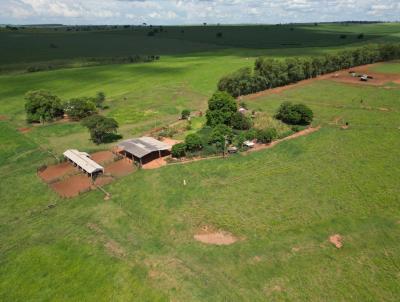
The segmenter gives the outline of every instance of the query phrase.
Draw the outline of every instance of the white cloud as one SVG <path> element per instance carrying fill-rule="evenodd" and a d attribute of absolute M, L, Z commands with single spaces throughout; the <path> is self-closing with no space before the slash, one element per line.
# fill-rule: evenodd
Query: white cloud
<path fill-rule="evenodd" d="M 211 23 L 277 23 L 317 21 L 368 20 L 375 19 L 393 21 L 400 18 L 400 3 L 396 0 L 288 0 L 284 1 L 270 0 L 138 0 L 0 0 L 0 13 L 1 23 L 39 23 L 52 22 L 70 24 L 112 24 L 131 23 L 138 24 L 144 22 L 158 24 L 189 24 L 206 22 Z"/>

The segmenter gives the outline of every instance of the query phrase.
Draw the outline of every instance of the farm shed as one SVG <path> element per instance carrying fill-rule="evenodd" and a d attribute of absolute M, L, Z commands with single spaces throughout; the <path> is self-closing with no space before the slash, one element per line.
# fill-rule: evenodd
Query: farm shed
<path fill-rule="evenodd" d="M 66 158 L 77 166 L 82 170 L 91 176 L 92 176 L 99 173 L 104 173 L 104 168 L 97 163 L 91 159 L 89 154 L 84 152 L 81 152 L 77 150 L 73 149 L 69 149 L 63 153 L 64 157 Z"/>
<path fill-rule="evenodd" d="M 142 165 L 147 163 L 153 160 L 170 154 L 171 147 L 170 145 L 155 139 L 151 137 L 142 137 L 140 138 L 131 139 L 121 142 L 118 146 L 118 152 L 129 158 L 138 162 Z"/>

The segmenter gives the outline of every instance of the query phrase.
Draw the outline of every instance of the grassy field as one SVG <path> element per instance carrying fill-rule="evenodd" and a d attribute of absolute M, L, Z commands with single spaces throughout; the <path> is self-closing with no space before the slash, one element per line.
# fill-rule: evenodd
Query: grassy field
<path fill-rule="evenodd" d="M 343 84 L 330 81 L 320 81 L 247 102 L 250 108 L 271 116 L 283 101 L 304 102 L 315 112 L 315 125 L 321 125 L 322 129 L 308 136 L 282 143 L 272 149 L 226 159 L 203 161 L 185 165 L 172 165 L 156 170 L 141 170 L 106 187 L 113 199 L 104 201 L 102 192 L 94 191 L 71 200 L 61 199 L 36 176 L 36 168 L 52 160 L 46 149 L 58 154 L 71 146 L 87 151 L 109 147 L 92 145 L 85 130 L 77 123 L 61 123 L 35 127 L 24 134 L 16 129 L 26 127 L 23 109 L 25 92 L 31 89 L 50 89 L 64 99 L 76 96 L 91 96 L 101 89 L 107 93 L 109 108 L 104 114 L 117 118 L 125 138 L 176 120 L 181 109 L 203 110 L 221 75 L 253 63 L 254 58 L 243 53 L 276 55 L 279 49 L 249 49 L 229 54 L 226 49 L 206 53 L 169 56 L 158 62 L 133 65 L 114 65 L 59 70 L 32 74 L 4 74 L 0 76 L 0 190 L 0 301 L 304 301 L 397 301 L 400 294 L 400 244 L 400 190 L 398 184 L 400 173 L 400 102 L 400 86 L 394 84 L 389 88 Z M 373 39 L 396 38 L 398 25 L 321 26 L 307 30 L 333 32 L 343 31 L 376 35 Z M 236 244 L 221 247 L 203 245 L 192 238 L 204 224 L 230 232 L 240 239 Z M 335 47 L 282 49 L 279 55 L 320 53 L 335 49 Z M 336 250 L 328 241 L 329 236 L 337 233 L 344 237 L 344 247 Z M 397 72 L 399 62 L 377 66 L 379 72 Z M 346 121 L 351 127 L 345 131 L 339 128 Z M 33 52 L 33 60 L 43 59 Z"/>

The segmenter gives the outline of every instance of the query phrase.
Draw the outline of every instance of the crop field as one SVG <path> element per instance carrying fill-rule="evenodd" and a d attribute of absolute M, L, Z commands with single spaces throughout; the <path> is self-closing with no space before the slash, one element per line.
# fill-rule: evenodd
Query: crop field
<path fill-rule="evenodd" d="M 205 34 L 203 27 L 168 28 L 152 37 L 147 36 L 148 28 L 98 32 L 61 32 L 49 33 L 47 29 L 0 33 L 0 42 L 9 41 L 7 48 L 0 50 L 1 65 L 57 60 L 79 60 L 86 56 L 125 55 L 133 53 L 137 40 L 152 51 L 158 42 L 168 40 L 159 62 L 111 65 L 63 69 L 33 73 L 16 72 L 0 74 L 0 301 L 397 301 L 400 294 L 400 156 L 400 84 L 371 85 L 338 82 L 331 79 L 312 81 L 278 92 L 245 99 L 248 107 L 262 113 L 261 123 L 267 123 L 284 100 L 309 105 L 315 116 L 312 126 L 321 126 L 320 130 L 309 135 L 281 143 L 273 148 L 247 154 L 237 154 L 225 159 L 212 159 L 181 165 L 170 165 L 154 170 L 139 170 L 104 187 L 112 198 L 106 201 L 102 192 L 92 191 L 71 199 L 62 199 L 37 176 L 37 167 L 55 161 L 49 153 L 59 155 L 69 147 L 91 152 L 108 149 L 113 145 L 96 145 L 91 142 L 86 129 L 75 121 L 32 126 L 25 123 L 24 94 L 31 89 L 49 89 L 65 100 L 73 97 L 92 96 L 98 91 L 105 91 L 107 108 L 102 114 L 119 120 L 122 137 L 129 138 L 155 128 L 176 122 L 182 109 L 203 110 L 220 77 L 241 67 L 252 66 L 257 55 L 276 57 L 322 53 L 367 42 L 399 39 L 399 24 L 351 25 L 326 25 L 313 26 L 260 26 L 255 28 L 253 39 L 246 34 L 246 27 L 206 27 L 212 39 Z M 207 228 L 231 233 L 237 241 L 230 245 L 206 245 L 193 238 Z M 400 74 L 399 61 L 371 66 L 375 73 Z M 92 40 L 93 48 L 84 53 L 78 46 L 70 53 L 69 46 L 88 44 L 90 39 L 109 42 L 103 50 Z M 285 30 L 289 36 L 255 44 L 261 32 L 273 36 Z M 343 236 L 343 247 L 337 250 L 328 240 L 334 233 Z M 132 47 L 110 47 L 130 35 L 140 38 L 129 42 Z M 23 51 L 24 45 L 37 35 L 37 43 L 26 56 Z M 294 42 L 302 45 L 283 45 L 300 31 L 304 31 Z M 50 43 L 63 45 L 53 51 L 41 47 Z M 201 127 L 205 118 L 194 118 L 193 128 Z M 237 39 L 229 37 L 235 30 L 244 33 Z M 23 34 L 29 36 L 16 44 L 10 43 Z M 364 42 L 356 38 L 360 33 L 365 33 Z M 223 31 L 223 38 L 214 38 L 218 31 Z M 338 37 L 344 32 L 349 34 L 345 40 Z"/>

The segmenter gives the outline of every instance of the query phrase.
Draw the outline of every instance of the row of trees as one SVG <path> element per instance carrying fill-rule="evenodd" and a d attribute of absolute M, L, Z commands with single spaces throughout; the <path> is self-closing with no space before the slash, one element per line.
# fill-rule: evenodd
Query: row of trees
<path fill-rule="evenodd" d="M 359 48 L 341 51 L 337 53 L 318 57 L 310 58 L 305 57 L 289 58 L 282 60 L 267 58 L 258 58 L 255 63 L 253 70 L 250 68 L 243 68 L 233 73 L 222 78 L 218 84 L 218 90 L 227 92 L 235 97 L 289 84 L 339 70 L 372 63 L 391 60 L 400 58 L 400 44 L 384 44 L 380 45 L 369 45 Z"/>
<path fill-rule="evenodd" d="M 86 117 L 97 113 L 97 109 L 103 109 L 106 97 L 103 92 L 98 92 L 95 97 L 88 97 L 74 98 L 64 102 L 56 95 L 48 91 L 42 90 L 36 90 L 34 91 L 29 91 L 25 96 L 26 103 L 25 104 L 25 108 L 27 116 L 27 121 L 30 123 L 39 123 L 49 122 L 61 118 L 66 114 L 73 120 L 80 120 Z"/>
<path fill-rule="evenodd" d="M 37 122 L 50 122 L 62 118 L 66 113 L 70 119 L 77 121 L 82 120 L 82 125 L 88 128 L 92 141 L 97 144 L 110 141 L 115 137 L 118 128 L 118 124 L 114 119 L 105 117 L 98 114 L 98 109 L 103 109 L 106 97 L 103 92 L 98 92 L 95 97 L 91 97 L 73 98 L 63 103 L 58 96 L 48 91 L 39 90 L 28 92 L 25 97 L 26 101 L 25 108 L 28 122 L 32 123 Z"/>

